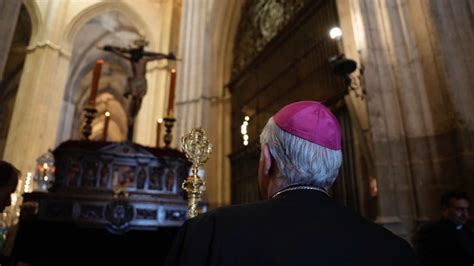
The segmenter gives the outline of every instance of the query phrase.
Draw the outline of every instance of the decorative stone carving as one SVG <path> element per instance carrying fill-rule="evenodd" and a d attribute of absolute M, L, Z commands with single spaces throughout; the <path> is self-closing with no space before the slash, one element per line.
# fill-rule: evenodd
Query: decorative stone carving
<path fill-rule="evenodd" d="M 256 15 L 254 18 L 255 27 L 260 31 L 263 40 L 268 41 L 268 38 L 271 38 L 275 34 L 279 27 L 284 21 L 284 14 L 285 10 L 282 4 L 275 1 L 268 1 L 266 2 L 260 2 L 256 9 L 262 11 L 254 15 Z"/>
<path fill-rule="evenodd" d="M 156 220 L 157 218 L 157 210 L 153 209 L 136 209 L 136 217 L 137 219 L 146 220 Z"/>
<path fill-rule="evenodd" d="M 99 205 L 86 204 L 82 204 L 81 206 L 80 204 L 80 210 L 79 219 L 92 220 L 102 219 L 103 217 L 103 206 Z"/>
<path fill-rule="evenodd" d="M 120 231 L 128 229 L 129 222 L 131 222 L 134 217 L 134 207 L 125 200 L 120 199 L 112 202 L 106 206 L 105 213 L 106 220 L 109 222 L 108 226 L 110 231 L 117 233 L 122 232 Z"/>
<path fill-rule="evenodd" d="M 293 19 L 305 5 L 311 1 L 308 0 L 257 0 L 253 1 L 247 1 L 243 8 L 242 16 L 239 24 L 237 33 L 235 38 L 236 42 L 234 50 L 234 59 L 232 71 L 232 76 L 234 77 L 239 74 L 278 33 L 283 27 L 287 25 L 289 21 Z"/>

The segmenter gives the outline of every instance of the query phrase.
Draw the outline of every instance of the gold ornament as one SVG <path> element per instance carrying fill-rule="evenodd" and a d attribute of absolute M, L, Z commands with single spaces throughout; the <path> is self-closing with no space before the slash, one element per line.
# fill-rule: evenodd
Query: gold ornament
<path fill-rule="evenodd" d="M 202 193 L 205 191 L 205 183 L 198 175 L 199 167 L 203 165 L 210 157 L 212 150 L 212 145 L 207 138 L 205 129 L 200 128 L 194 128 L 192 131 L 181 138 L 182 149 L 185 153 L 189 161 L 192 162 L 191 170 L 191 174 L 182 184 L 182 189 L 186 191 L 188 196 L 188 217 L 190 218 L 194 217 L 198 214 L 197 205 L 201 198 Z"/>

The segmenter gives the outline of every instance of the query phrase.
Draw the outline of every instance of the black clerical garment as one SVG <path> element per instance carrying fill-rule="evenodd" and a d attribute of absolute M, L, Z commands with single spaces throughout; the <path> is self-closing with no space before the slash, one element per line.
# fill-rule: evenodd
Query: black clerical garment
<path fill-rule="evenodd" d="M 452 222 L 445 219 L 440 220 L 423 226 L 418 233 L 417 252 L 423 266 L 443 266 L 447 265 L 454 266 L 474 266 L 474 235 L 468 228 L 464 227 L 457 229 L 457 226 Z"/>
<path fill-rule="evenodd" d="M 364 219 L 336 203 L 322 192 L 310 190 L 296 190 L 283 193 L 271 200 L 251 204 L 226 207 L 198 216 L 185 222 L 172 247 L 165 266 L 179 266 L 223 265 L 228 266 L 276 265 L 365 266 L 407 266 L 416 265 L 416 257 L 407 243 L 387 230 Z"/>

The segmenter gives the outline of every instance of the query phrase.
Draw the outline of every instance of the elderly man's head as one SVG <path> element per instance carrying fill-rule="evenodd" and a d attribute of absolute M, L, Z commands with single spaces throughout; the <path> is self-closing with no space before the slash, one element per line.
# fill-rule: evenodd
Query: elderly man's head
<path fill-rule="evenodd" d="M 259 171 L 259 186 L 264 197 L 268 197 L 284 187 L 294 185 L 309 185 L 326 190 L 330 188 L 335 180 L 342 162 L 341 145 L 341 134 L 339 124 L 333 114 L 321 103 L 312 101 L 304 101 L 287 105 L 271 118 L 261 133 L 260 140 L 262 148 Z"/>
<path fill-rule="evenodd" d="M 19 172 L 14 166 L 9 163 L 4 161 L 0 161 L 0 212 L 4 211 L 4 208 L 10 205 L 10 194 L 14 192 L 16 188 L 18 181 Z"/>

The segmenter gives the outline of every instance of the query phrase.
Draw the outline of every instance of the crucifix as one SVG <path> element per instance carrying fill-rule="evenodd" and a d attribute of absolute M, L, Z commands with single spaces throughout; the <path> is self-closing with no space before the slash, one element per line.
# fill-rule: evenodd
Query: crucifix
<path fill-rule="evenodd" d="M 166 54 L 154 52 L 146 51 L 143 48 L 149 44 L 145 39 L 140 39 L 133 42 L 137 46 L 133 48 L 126 48 L 108 45 L 98 48 L 105 51 L 114 53 L 116 55 L 129 61 L 131 65 L 133 75 L 128 78 L 128 84 L 124 96 L 130 99 L 128 114 L 128 130 L 127 139 L 132 142 L 133 135 L 133 131 L 135 119 L 140 109 L 143 97 L 145 96 L 147 90 L 146 69 L 147 62 L 158 60 L 177 60 L 173 53 Z"/>

